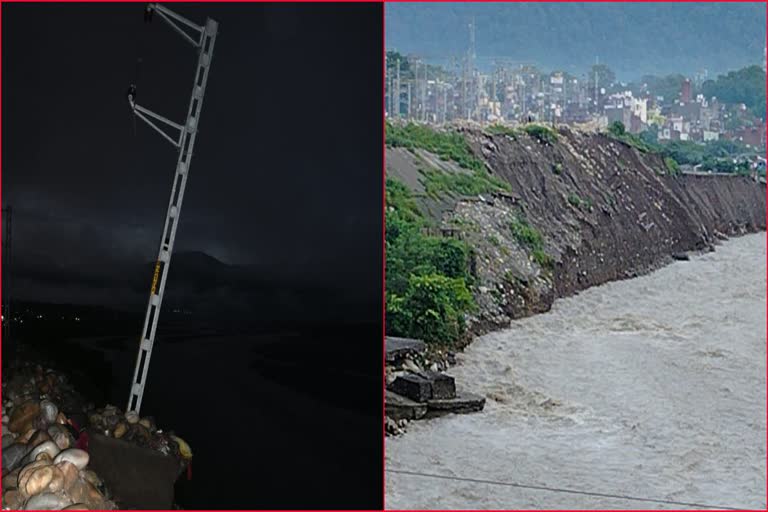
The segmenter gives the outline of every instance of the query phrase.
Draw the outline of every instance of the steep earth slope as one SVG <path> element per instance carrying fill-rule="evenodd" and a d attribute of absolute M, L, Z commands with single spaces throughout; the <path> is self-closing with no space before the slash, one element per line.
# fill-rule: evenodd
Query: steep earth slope
<path fill-rule="evenodd" d="M 587 133 L 561 128 L 554 137 L 538 136 L 525 133 L 491 134 L 470 128 L 462 131 L 474 154 L 483 160 L 489 173 L 511 184 L 511 192 L 497 192 L 470 197 L 450 193 L 437 197 L 424 194 L 422 175 L 426 169 L 437 169 L 441 172 L 463 172 L 445 165 L 435 166 L 433 155 L 397 148 L 387 148 L 387 174 L 407 184 L 417 195 L 421 205 L 446 235 L 464 239 L 474 249 L 474 272 L 477 279 L 473 290 L 479 309 L 469 321 L 471 331 L 477 334 L 508 325 L 509 320 L 548 310 L 556 297 L 569 295 L 595 285 L 644 273 L 665 263 L 680 252 L 709 250 L 724 237 L 766 229 L 765 185 L 745 176 L 702 175 L 672 175 L 662 158 L 601 134 Z"/>

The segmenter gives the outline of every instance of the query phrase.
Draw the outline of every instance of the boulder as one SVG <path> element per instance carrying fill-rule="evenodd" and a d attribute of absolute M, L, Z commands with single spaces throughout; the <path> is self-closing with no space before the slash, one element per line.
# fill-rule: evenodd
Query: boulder
<path fill-rule="evenodd" d="M 432 388 L 432 399 L 447 399 L 454 398 L 456 395 L 455 381 L 453 377 L 436 371 L 428 370 L 430 371 L 423 372 L 423 376 L 429 380 Z"/>
<path fill-rule="evenodd" d="M 69 497 L 76 503 L 83 503 L 90 509 L 98 510 L 99 509 L 104 509 L 104 499 L 100 492 L 91 484 L 81 479 L 78 479 L 68 492 Z"/>
<path fill-rule="evenodd" d="M 84 469 L 89 464 L 89 454 L 82 449 L 74 448 L 70 448 L 59 453 L 54 460 L 54 464 L 57 464 L 63 461 L 69 462 L 75 465 L 80 470 Z"/>
<path fill-rule="evenodd" d="M 53 424 L 55 422 L 59 412 L 58 407 L 52 402 L 48 400 L 43 400 L 40 404 L 40 415 L 47 425 Z"/>
<path fill-rule="evenodd" d="M 30 439 L 27 444 L 28 447 L 32 448 L 36 447 L 44 442 L 52 440 L 50 435 L 44 430 L 39 430 L 34 433 Z"/>
<path fill-rule="evenodd" d="M 36 461 L 29 464 L 23 468 L 19 475 L 18 488 L 22 495 L 29 497 L 41 493 L 46 490 L 48 486 L 53 480 L 55 475 L 53 466 L 47 461 Z"/>
<path fill-rule="evenodd" d="M 25 444 L 27 444 L 32 437 L 33 437 L 36 432 L 35 428 L 30 427 L 28 430 L 24 431 L 24 433 L 19 436 L 16 441 Z"/>
<path fill-rule="evenodd" d="M 23 502 L 24 498 L 22 497 L 20 492 L 16 489 L 5 491 L 2 496 L 3 508 L 9 510 L 21 510 L 23 506 Z"/>
<path fill-rule="evenodd" d="M 68 506 L 73 502 L 62 494 L 50 492 L 45 492 L 30 498 L 25 505 L 25 510 L 60 510 Z"/>
<path fill-rule="evenodd" d="M 412 373 L 404 375 L 398 376 L 389 387 L 391 391 L 415 401 L 423 403 L 432 398 L 432 389 L 430 381 L 419 374 Z"/>
<path fill-rule="evenodd" d="M 40 406 L 38 402 L 33 400 L 28 400 L 14 408 L 10 416 L 9 427 L 8 427 L 11 432 L 20 433 L 27 431 L 32 425 L 33 420 L 36 418 L 40 411 Z"/>
<path fill-rule="evenodd" d="M 9 434 L 6 434 L 2 436 L 2 449 L 4 449 L 8 447 L 12 444 L 13 444 L 15 440 L 13 435 Z"/>
<path fill-rule="evenodd" d="M 48 440 L 38 445 L 31 450 L 25 458 L 25 462 L 29 462 L 37 460 L 38 456 L 43 453 L 47 454 L 51 460 L 59 454 L 60 450 L 56 444 L 52 441 Z"/>
<path fill-rule="evenodd" d="M 113 432 L 113 436 L 118 439 L 122 438 L 126 433 L 128 429 L 128 424 L 124 422 L 119 422 L 115 427 Z"/>
<path fill-rule="evenodd" d="M 19 464 L 29 451 L 26 445 L 19 443 L 14 443 L 7 448 L 2 450 L 2 468 L 11 471 Z"/>
<path fill-rule="evenodd" d="M 77 467 L 73 464 L 67 461 L 62 461 L 55 465 L 61 472 L 63 476 L 63 487 L 65 491 L 68 491 L 75 483 L 79 477 L 79 471 Z"/>
<path fill-rule="evenodd" d="M 20 471 L 20 467 L 6 474 L 2 479 L 2 490 L 4 491 L 13 489 L 17 489 L 18 485 L 18 478 Z"/>

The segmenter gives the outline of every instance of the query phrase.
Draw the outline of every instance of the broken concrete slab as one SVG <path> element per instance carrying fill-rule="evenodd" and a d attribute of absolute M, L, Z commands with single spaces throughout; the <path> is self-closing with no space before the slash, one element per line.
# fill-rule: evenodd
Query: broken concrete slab
<path fill-rule="evenodd" d="M 407 338 L 393 337 L 386 336 L 385 341 L 386 363 L 395 363 L 399 360 L 410 354 L 423 354 L 426 350 L 427 346 L 425 342 L 420 340 Z"/>
<path fill-rule="evenodd" d="M 469 393 L 463 392 L 458 394 L 455 398 L 447 399 L 432 399 L 427 402 L 428 409 L 426 417 L 428 418 L 435 417 L 451 413 L 463 413 L 480 412 L 484 407 L 486 398 Z"/>
<path fill-rule="evenodd" d="M 432 385 L 430 380 L 420 374 L 409 373 L 404 375 L 399 376 L 390 384 L 389 389 L 394 392 L 417 402 L 425 402 L 432 398 Z"/>
<path fill-rule="evenodd" d="M 453 377 L 439 372 L 429 370 L 421 373 L 430 383 L 432 390 L 431 399 L 446 399 L 455 398 L 456 394 L 455 381 Z"/>
<path fill-rule="evenodd" d="M 427 404 L 423 403 L 418 403 L 410 399 L 387 389 L 385 401 L 385 415 L 395 420 L 405 419 L 410 420 L 415 420 L 423 418 L 427 412 Z"/>
<path fill-rule="evenodd" d="M 397 393 L 405 396 L 417 402 L 424 402 L 430 399 L 449 399 L 455 397 L 455 381 L 453 377 L 436 371 L 427 370 L 416 373 L 409 373 L 399 376 L 390 384 L 389 389 Z"/>

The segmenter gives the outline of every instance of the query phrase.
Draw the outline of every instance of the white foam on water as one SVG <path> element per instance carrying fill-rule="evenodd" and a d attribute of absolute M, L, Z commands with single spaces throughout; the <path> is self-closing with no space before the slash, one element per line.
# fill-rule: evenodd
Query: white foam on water
<path fill-rule="evenodd" d="M 765 233 L 732 239 L 710 253 L 668 266 L 646 276 L 592 288 L 574 297 L 556 301 L 551 312 L 514 322 L 511 328 L 478 338 L 459 358 L 459 364 L 450 370 L 460 388 L 489 397 L 484 413 L 450 416 L 411 424 L 406 435 L 386 440 L 387 468 L 721 506 L 766 509 L 766 252 Z M 583 508 L 681 508 L 677 506 L 540 491 L 386 473 L 387 508 Z"/>

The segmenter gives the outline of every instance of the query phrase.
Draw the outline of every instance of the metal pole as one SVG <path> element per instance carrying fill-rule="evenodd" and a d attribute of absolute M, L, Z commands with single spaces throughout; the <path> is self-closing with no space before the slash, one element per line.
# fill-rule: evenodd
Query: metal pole
<path fill-rule="evenodd" d="M 131 386 L 127 410 L 139 412 L 145 388 L 151 354 L 154 342 L 174 244 L 194 145 L 218 27 L 217 22 L 209 18 L 205 26 L 201 27 L 161 6 L 150 4 L 152 8 L 165 15 L 163 18 L 179 32 L 179 27 L 173 24 L 168 18 L 178 21 L 202 33 L 198 44 L 193 42 L 198 49 L 199 57 L 186 122 L 182 125 L 177 125 L 132 103 L 136 116 L 143 112 L 180 129 L 177 164 L 157 259 L 152 280 L 150 295 L 141 336 L 134 374 Z M 141 118 L 157 129 L 147 118 Z M 192 38 L 184 37 L 188 41 Z"/>
<path fill-rule="evenodd" d="M 411 115 L 411 90 L 412 82 L 410 79 L 407 84 L 407 118 L 409 121 L 412 120 Z"/>
<path fill-rule="evenodd" d="M 401 89 L 400 66 L 400 58 L 398 57 L 396 61 L 396 79 L 395 92 L 396 96 L 395 115 L 396 119 L 400 117 L 401 107 Z"/>
<path fill-rule="evenodd" d="M 6 347 L 10 346 L 11 316 L 11 279 L 12 257 L 12 207 L 9 206 L 1 210 L 5 213 L 5 232 L 2 257 L 5 270 L 3 274 L 2 278 L 5 283 L 4 289 L 5 293 L 3 297 L 3 325 L 2 340 Z"/>

